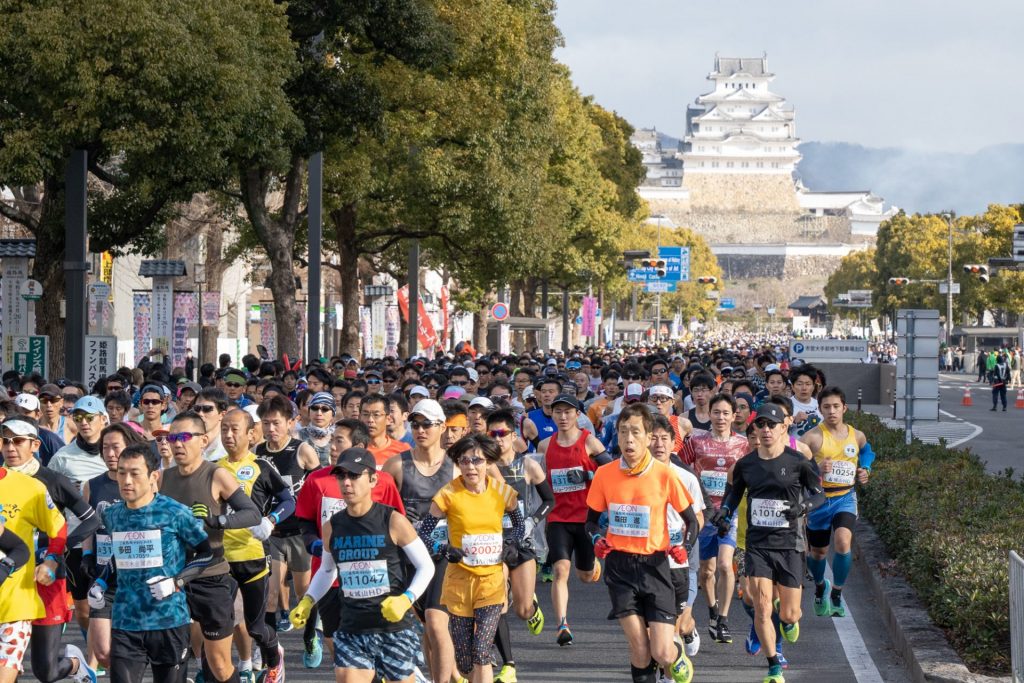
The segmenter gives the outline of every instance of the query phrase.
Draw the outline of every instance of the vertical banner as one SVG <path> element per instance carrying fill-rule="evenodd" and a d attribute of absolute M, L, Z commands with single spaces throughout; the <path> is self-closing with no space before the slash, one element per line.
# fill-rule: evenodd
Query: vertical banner
<path fill-rule="evenodd" d="M 276 341 L 276 323 L 273 303 L 262 303 L 259 305 L 260 313 L 260 344 L 266 348 L 270 357 L 277 358 Z"/>
<path fill-rule="evenodd" d="M 112 275 L 114 260 L 114 258 L 109 251 L 106 251 L 101 253 L 100 274 L 100 281 L 108 285 L 112 285 Z"/>
<path fill-rule="evenodd" d="M 360 331 L 362 342 L 362 347 L 364 352 L 364 356 L 369 356 L 372 348 L 372 333 L 371 312 L 369 307 L 365 306 L 359 306 Z"/>
<path fill-rule="evenodd" d="M 372 298 L 370 309 L 371 317 L 371 344 L 366 353 L 373 358 L 383 358 L 385 354 L 386 324 L 386 301 L 384 297 L 378 296 Z"/>
<path fill-rule="evenodd" d="M 511 325 L 504 323 L 499 323 L 499 354 L 508 355 L 511 351 Z"/>
<path fill-rule="evenodd" d="M 149 292 L 135 292 L 133 296 L 133 324 L 134 346 L 134 359 L 133 364 L 138 363 L 147 353 L 151 347 L 151 330 L 150 323 L 152 315 L 151 296 Z"/>
<path fill-rule="evenodd" d="M 154 277 L 153 282 L 153 287 L 151 307 L 152 317 L 151 325 L 152 347 L 160 349 L 164 353 L 170 353 L 173 330 L 173 278 L 167 277 Z"/>
<path fill-rule="evenodd" d="M 202 297 L 202 326 L 218 326 L 220 317 L 220 302 L 221 294 L 218 290 L 213 292 L 203 292 Z"/>
<path fill-rule="evenodd" d="M 28 302 L 20 296 L 21 285 L 28 277 L 28 258 L 7 257 L 2 259 L 0 286 L 3 302 L 3 344 L 5 355 L 4 368 L 13 368 L 13 350 L 12 337 L 28 335 L 30 331 L 28 327 Z"/>
<path fill-rule="evenodd" d="M 343 308 L 342 304 L 338 303 L 333 305 L 334 313 L 334 329 L 340 331 L 343 327 Z"/>
<path fill-rule="evenodd" d="M 596 324 L 597 300 L 595 297 L 587 296 L 583 297 L 582 310 L 582 314 L 581 335 L 585 337 L 596 337 Z"/>
<path fill-rule="evenodd" d="M 421 350 L 425 355 L 428 351 L 432 353 L 437 342 L 437 337 L 433 323 L 427 314 L 421 297 L 418 301 L 418 325 L 417 336 Z M 409 318 L 408 313 L 409 309 L 408 286 L 406 285 L 398 289 L 397 294 L 398 303 L 402 313 L 403 320 L 408 322 Z"/>
<path fill-rule="evenodd" d="M 440 303 L 441 326 L 440 339 L 440 346 L 442 351 L 447 350 L 449 345 L 450 335 L 449 331 L 450 317 L 449 309 L 450 301 L 450 295 L 448 287 L 443 284 L 441 288 Z"/>
<path fill-rule="evenodd" d="M 398 345 L 400 332 L 399 309 L 397 305 L 388 305 L 385 312 L 385 356 L 390 356 L 397 357 L 398 353 Z"/>
<path fill-rule="evenodd" d="M 86 360 L 85 364 L 86 374 L 86 386 L 90 388 L 99 380 L 115 373 L 117 368 L 117 337 L 111 336 L 86 335 Z"/>
<path fill-rule="evenodd" d="M 189 336 L 190 325 L 198 323 L 198 309 L 196 293 L 180 292 L 174 295 L 174 310 L 171 355 L 171 361 L 172 367 L 184 367 Z"/>

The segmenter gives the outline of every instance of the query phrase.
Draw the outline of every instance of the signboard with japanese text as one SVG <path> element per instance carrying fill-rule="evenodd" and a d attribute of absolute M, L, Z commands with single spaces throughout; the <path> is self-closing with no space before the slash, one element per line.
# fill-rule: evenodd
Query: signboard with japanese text
<path fill-rule="evenodd" d="M 117 337 L 111 336 L 86 335 L 85 339 L 86 357 L 85 356 L 86 386 L 90 389 L 99 380 L 115 373 L 117 369 Z"/>
<path fill-rule="evenodd" d="M 16 336 L 11 338 L 11 345 L 13 353 L 13 369 L 20 374 L 37 373 L 44 377 L 48 377 L 48 355 L 49 337 L 44 335 L 32 335 L 30 336 Z"/>
<path fill-rule="evenodd" d="M 806 362 L 824 361 L 831 362 L 845 362 L 854 363 L 861 362 L 868 357 L 868 341 L 855 339 L 795 339 L 790 341 L 789 355 L 791 359 L 800 359 Z"/>

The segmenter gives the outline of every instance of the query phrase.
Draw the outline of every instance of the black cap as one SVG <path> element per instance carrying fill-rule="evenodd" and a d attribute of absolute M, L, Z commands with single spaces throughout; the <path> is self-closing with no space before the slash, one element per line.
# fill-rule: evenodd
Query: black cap
<path fill-rule="evenodd" d="M 332 470 L 333 473 L 340 469 L 353 474 L 359 474 L 365 471 L 370 472 L 376 471 L 376 462 L 374 456 L 366 449 L 359 447 L 351 447 L 341 453 L 336 464 Z"/>
<path fill-rule="evenodd" d="M 559 394 L 551 403 L 552 408 L 556 405 L 561 403 L 562 404 L 570 405 L 578 411 L 582 411 L 582 407 L 576 397 L 570 394 Z"/>
<path fill-rule="evenodd" d="M 764 419 L 777 424 L 784 422 L 786 417 L 785 413 L 781 407 L 773 403 L 764 403 L 757 411 L 754 421 Z"/>

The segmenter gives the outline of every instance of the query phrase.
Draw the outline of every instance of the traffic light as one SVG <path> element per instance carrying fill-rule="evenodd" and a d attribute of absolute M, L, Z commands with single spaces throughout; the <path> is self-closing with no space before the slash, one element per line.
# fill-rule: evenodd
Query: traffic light
<path fill-rule="evenodd" d="M 700 284 L 710 284 L 712 285 L 717 283 L 718 279 L 714 276 L 702 276 L 697 278 L 697 282 Z"/>
<path fill-rule="evenodd" d="M 888 284 L 896 286 L 904 286 L 910 284 L 910 279 L 905 277 L 892 277 L 888 279 Z"/>
<path fill-rule="evenodd" d="M 666 260 L 664 259 L 646 259 L 641 263 L 645 267 L 654 269 L 656 274 L 659 279 L 665 277 L 667 273 Z"/>
<path fill-rule="evenodd" d="M 989 267 L 984 264 L 966 264 L 962 267 L 965 273 L 977 276 L 982 283 L 987 283 L 990 279 Z"/>

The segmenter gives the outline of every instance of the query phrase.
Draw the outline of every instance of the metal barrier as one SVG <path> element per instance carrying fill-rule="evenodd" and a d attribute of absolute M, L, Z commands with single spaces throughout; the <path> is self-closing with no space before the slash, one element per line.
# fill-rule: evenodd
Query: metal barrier
<path fill-rule="evenodd" d="M 1014 551 L 1010 551 L 1009 567 L 1010 623 L 1012 681 L 1015 683 L 1024 683 L 1024 559 Z"/>

